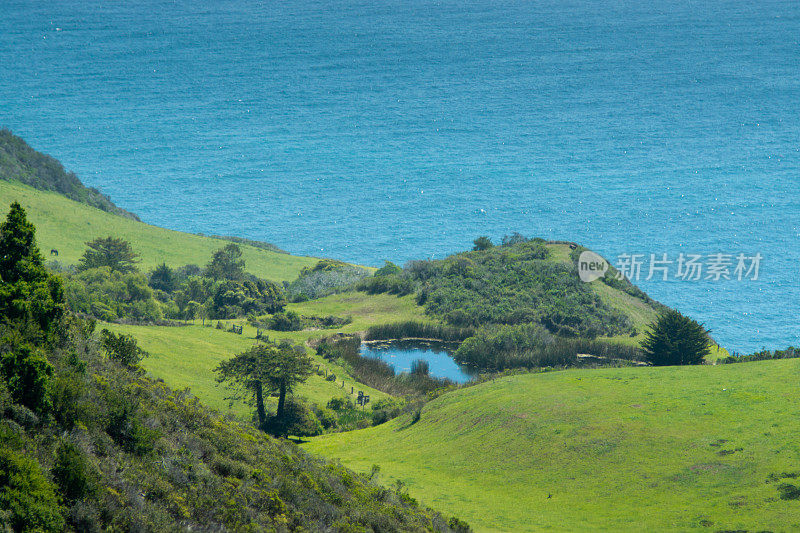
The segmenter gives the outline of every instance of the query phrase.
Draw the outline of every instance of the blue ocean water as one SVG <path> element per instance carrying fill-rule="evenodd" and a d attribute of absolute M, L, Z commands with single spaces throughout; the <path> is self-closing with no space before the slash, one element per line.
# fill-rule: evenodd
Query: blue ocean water
<path fill-rule="evenodd" d="M 800 4 L 792 0 L 690 0 L 650 2 L 569 0 L 517 1 L 340 0 L 336 1 L 175 0 L 167 1 L 1 0 L 0 5 L 0 122 L 151 223 L 192 232 L 235 234 L 270 241 L 294 253 L 330 256 L 368 264 L 440 256 L 467 248 L 477 234 L 498 238 L 513 231 L 546 238 L 579 241 L 612 259 L 622 253 L 762 253 L 759 281 L 638 282 L 650 295 L 705 322 L 724 346 L 741 351 L 798 344 L 800 219 Z"/>

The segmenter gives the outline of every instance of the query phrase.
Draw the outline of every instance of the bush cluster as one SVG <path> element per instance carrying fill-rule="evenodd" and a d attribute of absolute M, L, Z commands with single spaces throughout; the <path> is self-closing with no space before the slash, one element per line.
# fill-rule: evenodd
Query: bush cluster
<path fill-rule="evenodd" d="M 356 286 L 370 293 L 386 292 L 400 295 L 415 293 L 419 304 L 426 308 L 426 312 L 459 327 L 477 327 L 489 324 L 513 324 L 539 323 L 554 335 L 591 338 L 602 335 L 628 334 L 633 331 L 631 322 L 624 314 L 605 305 L 591 288 L 580 280 L 575 266 L 548 260 L 549 252 L 542 239 L 526 240 L 510 236 L 503 246 L 490 246 L 483 240 L 476 250 L 454 255 L 442 260 L 418 261 L 409 263 L 402 272 L 366 279 Z"/>
<path fill-rule="evenodd" d="M 241 252 L 235 244 L 230 244 L 217 252 L 204 270 L 194 264 L 174 269 L 165 264 L 159 265 L 146 276 L 137 271 L 127 242 L 110 237 L 91 242 L 77 270 L 62 270 L 68 305 L 72 311 L 107 321 L 121 321 L 137 323 L 159 323 L 164 320 L 227 319 L 281 311 L 287 301 L 282 288 L 276 284 L 245 273 Z M 129 258 L 128 262 L 112 261 L 127 251 Z M 99 261 L 98 256 L 106 259 Z"/>
<path fill-rule="evenodd" d="M 331 259 L 323 259 L 313 266 L 302 269 L 297 279 L 289 283 L 285 283 L 285 288 L 290 301 L 299 302 L 319 298 L 345 290 L 361 280 L 370 276 L 370 270 Z"/>

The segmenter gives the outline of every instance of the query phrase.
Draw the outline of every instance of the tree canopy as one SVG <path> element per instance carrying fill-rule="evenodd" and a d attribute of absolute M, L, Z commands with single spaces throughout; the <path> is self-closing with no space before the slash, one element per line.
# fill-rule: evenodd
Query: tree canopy
<path fill-rule="evenodd" d="M 150 274 L 148 283 L 151 288 L 169 293 L 173 292 L 176 288 L 177 284 L 177 280 L 174 271 L 164 263 L 160 264 Z"/>
<path fill-rule="evenodd" d="M 488 236 L 480 236 L 473 241 L 474 246 L 473 251 L 481 251 L 486 250 L 494 246 L 492 242 Z"/>
<path fill-rule="evenodd" d="M 137 271 L 138 254 L 134 252 L 129 242 L 123 239 L 110 236 L 105 238 L 99 238 L 87 243 L 87 248 L 78 265 L 78 270 L 84 270 L 101 267 L 108 267 L 113 271 L 128 273 Z"/>
<path fill-rule="evenodd" d="M 236 281 L 241 280 L 245 277 L 245 262 L 242 258 L 242 251 L 238 245 L 231 243 L 214 253 L 212 259 L 206 267 L 205 275 L 216 280 L 232 280 Z"/>
<path fill-rule="evenodd" d="M 257 345 L 219 364 L 215 369 L 218 374 L 216 379 L 220 383 L 226 383 L 234 393 L 233 398 L 251 397 L 255 404 L 259 425 L 264 430 L 269 423 L 264 402 L 264 393 L 278 396 L 278 403 L 275 419 L 284 422 L 286 398 L 287 393 L 291 393 L 296 385 L 305 381 L 312 371 L 312 361 L 303 347 L 284 343 L 269 342 Z"/>

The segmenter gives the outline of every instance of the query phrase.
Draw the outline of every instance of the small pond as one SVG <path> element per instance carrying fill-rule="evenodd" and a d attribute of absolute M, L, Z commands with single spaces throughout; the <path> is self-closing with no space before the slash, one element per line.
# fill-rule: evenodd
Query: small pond
<path fill-rule="evenodd" d="M 471 380 L 475 373 L 455 362 L 451 355 L 457 345 L 445 343 L 407 340 L 405 341 L 386 341 L 362 343 L 360 352 L 363 357 L 378 358 L 393 366 L 397 374 L 410 371 L 413 361 L 422 359 L 428 362 L 430 375 L 439 378 L 446 378 L 457 383 L 464 383 Z"/>

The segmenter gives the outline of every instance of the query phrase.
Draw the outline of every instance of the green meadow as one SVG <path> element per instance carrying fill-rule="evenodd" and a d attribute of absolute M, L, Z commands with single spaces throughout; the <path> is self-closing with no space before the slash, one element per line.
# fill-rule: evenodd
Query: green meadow
<path fill-rule="evenodd" d="M 231 403 L 226 399 L 229 395 L 225 388 L 217 385 L 213 370 L 221 361 L 254 346 L 257 330 L 242 320 L 221 321 L 226 327 L 233 323 L 242 325 L 244 332 L 240 335 L 210 327 L 203 327 L 198 319 L 192 324 L 176 327 L 100 324 L 97 328 L 107 328 L 114 332 L 133 335 L 141 347 L 151 354 L 141 363 L 150 374 L 165 381 L 169 386 L 179 389 L 188 388 L 207 405 L 222 412 L 230 412 L 240 417 L 250 417 L 252 409 L 242 402 Z M 351 316 L 354 322 L 337 330 L 307 330 L 295 332 L 267 332 L 273 340 L 286 339 L 298 344 L 303 344 L 310 340 L 339 332 L 350 333 L 361 331 L 374 324 L 411 320 L 427 320 L 411 296 L 400 298 L 386 294 L 345 293 L 299 304 L 290 304 L 287 308 L 305 315 L 324 315 Z M 326 381 L 323 376 L 313 375 L 297 389 L 296 394 L 324 406 L 331 398 L 349 396 L 351 387 L 369 394 L 373 402 L 388 395 L 357 382 L 340 366 L 314 355 L 315 364 L 337 376 L 337 382 Z"/>
<path fill-rule="evenodd" d="M 413 496 L 438 509 L 464 518 L 478 531 L 598 530 L 619 531 L 746 531 L 787 531 L 800 529 L 800 501 L 792 491 L 800 474 L 800 421 L 797 389 L 800 376 L 800 360 L 783 360 L 733 365 L 589 369 L 509 376 L 449 393 L 427 404 L 419 421 L 413 424 L 407 415 L 373 428 L 315 438 L 304 446 L 309 452 L 339 459 L 347 466 L 366 473 L 377 463 L 383 484 L 401 481 Z"/>
<path fill-rule="evenodd" d="M 30 220 L 37 228 L 37 242 L 46 258 L 55 259 L 64 264 L 76 264 L 86 248 L 85 243 L 99 237 L 112 236 L 128 240 L 141 258 L 140 269 L 146 272 L 162 262 L 174 267 L 190 264 L 205 265 L 211 258 L 213 252 L 225 246 L 227 241 L 165 229 L 119 216 L 70 200 L 59 194 L 37 190 L 21 184 L 0 180 L 0 202 L 5 212 L 13 201 L 18 201 L 25 209 Z M 276 281 L 289 281 L 295 279 L 303 267 L 315 265 L 317 259 L 274 252 L 246 245 L 240 245 L 247 270 L 260 277 Z M 58 258 L 50 256 L 50 249 L 58 249 Z"/>
<path fill-rule="evenodd" d="M 162 379 L 171 387 L 177 389 L 187 388 L 205 404 L 221 412 L 228 412 L 242 418 L 250 419 L 253 408 L 241 401 L 232 402 L 228 401 L 229 391 L 216 383 L 213 369 L 221 362 L 253 346 L 256 342 L 254 328 L 244 326 L 242 335 L 198 325 L 190 325 L 183 327 L 135 326 L 103 323 L 99 325 L 114 332 L 133 335 L 140 346 L 150 354 L 141 364 L 151 376 Z M 326 381 L 324 376 L 313 374 L 294 391 L 296 395 L 323 406 L 333 397 L 350 397 L 351 386 L 370 395 L 374 401 L 387 395 L 357 382 L 343 368 L 313 354 L 314 363 L 322 370 L 337 376 L 337 382 Z M 272 338 L 291 338 L 287 336 L 277 335 Z"/>

